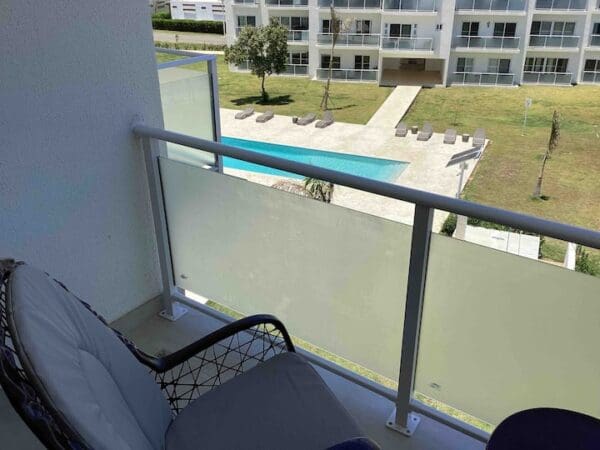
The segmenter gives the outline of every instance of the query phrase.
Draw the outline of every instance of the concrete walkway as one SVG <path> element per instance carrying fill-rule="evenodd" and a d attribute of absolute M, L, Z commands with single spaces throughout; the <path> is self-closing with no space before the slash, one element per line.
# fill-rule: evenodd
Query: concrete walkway
<path fill-rule="evenodd" d="M 225 45 L 225 35 L 206 33 L 182 32 L 178 32 L 166 30 L 153 30 L 154 40 L 174 43 L 176 40 L 175 36 L 178 36 L 177 41 L 180 43 L 204 44 L 217 45 Z"/>
<path fill-rule="evenodd" d="M 387 128 L 391 129 L 395 128 L 398 123 L 406 113 L 420 91 L 421 86 L 397 86 L 381 106 L 371 118 L 367 124 L 370 127 Z"/>

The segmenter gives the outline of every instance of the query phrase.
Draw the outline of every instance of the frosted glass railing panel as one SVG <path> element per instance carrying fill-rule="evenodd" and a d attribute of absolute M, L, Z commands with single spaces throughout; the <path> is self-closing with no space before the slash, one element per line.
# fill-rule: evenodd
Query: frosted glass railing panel
<path fill-rule="evenodd" d="M 246 314 L 271 313 L 282 319 L 292 334 L 387 377 L 397 379 L 399 369 L 411 228 L 401 224 L 235 178 L 162 158 L 160 162 L 175 279 L 178 286 Z"/>
<path fill-rule="evenodd" d="M 159 69 L 160 91 L 165 129 L 209 140 L 214 140 L 211 85 L 210 77 L 207 71 L 192 70 L 180 67 Z M 197 165 L 215 164 L 214 154 L 190 149 L 171 143 L 167 143 L 167 149 L 169 157 L 175 159 Z"/>
<path fill-rule="evenodd" d="M 431 242 L 415 390 L 494 425 L 515 411 L 542 406 L 567 408 L 600 417 L 600 359 L 597 352 L 600 339 L 600 279 L 545 263 L 439 235 L 434 235 Z"/>

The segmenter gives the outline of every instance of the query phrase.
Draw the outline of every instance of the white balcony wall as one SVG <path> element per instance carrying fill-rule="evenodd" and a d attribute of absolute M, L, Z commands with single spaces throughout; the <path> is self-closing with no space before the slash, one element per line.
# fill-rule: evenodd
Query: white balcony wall
<path fill-rule="evenodd" d="M 456 17 L 454 21 L 453 38 L 461 35 L 462 27 L 463 22 L 479 22 L 479 31 L 478 36 L 494 36 L 494 23 L 516 23 L 516 27 L 515 36 L 523 40 L 529 30 L 527 28 L 527 20 L 526 16 L 513 17 L 515 16 L 489 15 L 484 16 L 480 15 L 461 15 Z"/>
<path fill-rule="evenodd" d="M 377 10 L 367 13 L 361 12 L 359 13 L 350 9 L 336 9 L 336 13 L 339 19 L 343 21 L 345 32 L 352 33 L 356 33 L 356 20 L 371 20 L 370 34 L 380 34 L 382 21 L 381 15 Z M 330 19 L 330 13 L 328 9 L 318 9 L 319 17 L 317 25 L 318 32 L 323 32 L 322 23 L 323 19 Z M 311 28 L 314 26 L 311 22 Z"/>
<path fill-rule="evenodd" d="M 142 152 L 129 129 L 134 117 L 141 116 L 148 125 L 163 126 L 148 4 L 145 0 L 89 2 L 71 2 L 67 14 L 61 1 L 20 0 L 0 3 L 0 134 L 0 251 L 3 256 L 25 260 L 50 272 L 111 321 L 160 293 L 160 285 L 154 233 Z"/>

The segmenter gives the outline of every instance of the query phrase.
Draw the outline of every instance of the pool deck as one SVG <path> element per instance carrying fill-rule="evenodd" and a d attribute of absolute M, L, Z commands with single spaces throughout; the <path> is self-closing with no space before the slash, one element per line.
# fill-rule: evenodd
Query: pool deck
<path fill-rule="evenodd" d="M 236 110 L 221 108 L 221 133 L 225 136 L 345 153 L 410 162 L 408 166 L 394 182 L 396 184 L 452 197 L 456 195 L 460 170 L 458 166 L 445 167 L 453 154 L 472 148 L 471 140 L 464 144 L 458 136 L 456 145 L 443 144 L 443 133 L 434 133 L 430 140 L 425 142 L 417 141 L 417 135 L 408 134 L 406 138 L 396 137 L 394 128 L 390 126 L 361 125 L 337 122 L 324 129 L 315 128 L 314 123 L 306 126 L 294 125 L 290 116 L 276 116 L 267 123 L 261 124 L 255 122 L 256 114 L 244 120 L 238 120 L 234 118 Z M 412 225 L 414 206 L 408 203 L 386 198 L 336 185 L 332 203 L 355 210 Z M 225 169 L 226 173 L 242 177 L 254 182 L 270 186 L 282 177 L 229 169 Z M 437 210 L 434 219 L 434 230 L 439 230 L 448 213 Z M 465 173 L 464 184 L 468 180 L 478 160 L 471 160 Z"/>

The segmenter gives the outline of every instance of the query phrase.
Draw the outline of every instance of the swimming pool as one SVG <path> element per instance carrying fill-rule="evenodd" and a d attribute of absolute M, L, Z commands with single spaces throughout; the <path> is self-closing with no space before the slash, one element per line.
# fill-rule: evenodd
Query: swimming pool
<path fill-rule="evenodd" d="M 394 181 L 410 163 L 405 162 L 347 154 L 313 149 L 276 144 L 228 137 L 222 137 L 222 143 L 247 150 L 308 164 L 382 181 Z M 227 157 L 224 157 L 223 162 L 226 168 L 242 170 L 299 179 L 303 178 L 303 176 Z"/>

